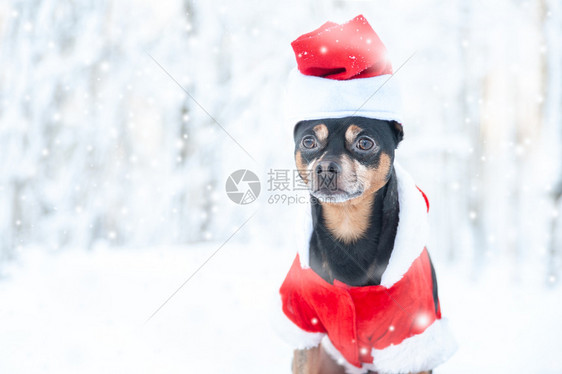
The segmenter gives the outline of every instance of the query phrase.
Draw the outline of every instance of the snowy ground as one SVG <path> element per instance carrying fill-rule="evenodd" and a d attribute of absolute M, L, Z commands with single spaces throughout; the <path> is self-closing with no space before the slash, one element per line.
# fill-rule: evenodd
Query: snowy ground
<path fill-rule="evenodd" d="M 271 250 L 259 245 L 228 244 L 147 323 L 146 319 L 219 245 L 207 244 L 191 248 L 125 249 L 120 250 L 68 251 L 50 255 L 38 250 L 30 250 L 8 268 L 8 276 L 0 280 L 0 373 L 231 373 L 289 373 L 291 350 L 274 334 L 269 317 L 271 299 L 292 259 L 291 251 Z M 435 373 L 562 373 L 562 349 L 558 339 L 562 334 L 562 289 L 545 290 L 537 284 L 510 286 L 502 272 L 492 271 L 477 283 L 470 281 L 461 270 L 437 262 L 443 312 L 450 320 L 462 347 L 452 360 L 438 369 Z"/>

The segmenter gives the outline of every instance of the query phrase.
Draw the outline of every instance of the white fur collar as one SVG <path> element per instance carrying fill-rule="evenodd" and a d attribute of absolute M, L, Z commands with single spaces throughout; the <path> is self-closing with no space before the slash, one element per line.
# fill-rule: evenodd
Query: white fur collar
<path fill-rule="evenodd" d="M 427 242 L 429 230 L 427 218 L 427 209 L 425 200 L 420 192 L 417 188 L 411 176 L 395 161 L 394 166 L 397 178 L 400 211 L 399 212 L 399 221 L 393 250 L 387 267 L 382 276 L 381 285 L 386 287 L 390 287 L 401 279 L 412 263 L 420 254 L 424 248 Z M 305 215 L 307 222 L 308 232 L 305 236 L 306 242 L 299 246 L 298 250 L 302 268 L 309 268 L 309 243 L 312 232 L 312 221 L 310 212 Z"/>

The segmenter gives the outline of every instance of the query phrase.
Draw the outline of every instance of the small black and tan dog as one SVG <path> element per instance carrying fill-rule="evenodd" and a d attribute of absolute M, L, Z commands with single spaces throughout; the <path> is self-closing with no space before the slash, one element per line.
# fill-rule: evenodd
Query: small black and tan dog
<path fill-rule="evenodd" d="M 366 286 L 379 285 L 392 253 L 397 230 L 400 209 L 398 197 L 397 179 L 394 167 L 395 150 L 403 138 L 403 127 L 397 122 L 358 117 L 299 121 L 294 131 L 296 165 L 302 178 L 308 185 L 314 201 L 312 208 L 313 231 L 309 243 L 309 266 L 327 282 L 333 283 L 336 279 L 350 286 Z M 293 373 L 345 373 L 344 367 L 339 365 L 320 347 L 296 351 L 293 361 Z M 438 308 L 437 285 L 432 265 L 434 307 Z"/>

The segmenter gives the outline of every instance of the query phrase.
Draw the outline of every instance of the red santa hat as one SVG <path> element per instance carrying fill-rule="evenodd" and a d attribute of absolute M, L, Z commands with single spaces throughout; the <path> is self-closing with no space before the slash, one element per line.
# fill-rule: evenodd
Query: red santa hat
<path fill-rule="evenodd" d="M 302 120 L 356 116 L 401 122 L 399 92 L 394 79 L 389 79 L 392 75 L 392 67 L 387 55 L 386 47 L 364 17 L 360 15 L 342 25 L 331 22 L 327 22 L 314 31 L 304 34 L 291 43 L 296 57 L 298 69 L 293 70 L 289 77 L 287 101 L 287 114 L 293 124 Z"/>

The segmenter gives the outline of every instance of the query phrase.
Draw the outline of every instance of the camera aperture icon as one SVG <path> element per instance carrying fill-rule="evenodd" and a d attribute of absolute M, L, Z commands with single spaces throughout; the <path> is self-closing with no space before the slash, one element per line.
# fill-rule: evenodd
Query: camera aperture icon
<path fill-rule="evenodd" d="M 230 174 L 226 181 L 225 189 L 228 197 L 235 203 L 241 205 L 246 205 L 255 201 L 259 195 L 261 190 L 261 184 L 256 174 L 249 170 L 245 169 L 240 169 Z"/>

